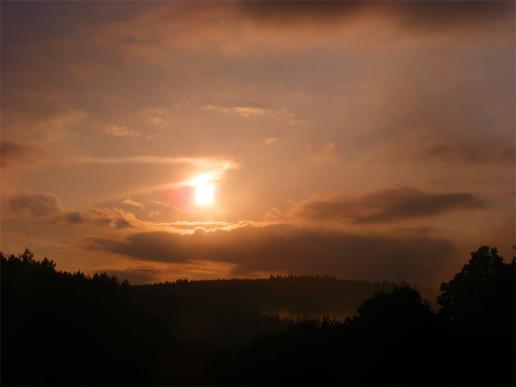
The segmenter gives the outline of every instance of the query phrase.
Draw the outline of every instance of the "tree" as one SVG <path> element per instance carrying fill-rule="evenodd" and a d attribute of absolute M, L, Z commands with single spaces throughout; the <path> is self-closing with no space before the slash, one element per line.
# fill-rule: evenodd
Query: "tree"
<path fill-rule="evenodd" d="M 397 287 L 390 293 L 381 292 L 364 302 L 358 309 L 358 315 L 349 321 L 352 326 L 373 327 L 377 330 L 394 330 L 402 332 L 411 332 L 423 326 L 426 327 L 434 323 L 435 315 L 432 311 L 429 303 L 423 300 L 418 291 L 406 284 Z"/>
<path fill-rule="evenodd" d="M 19 258 L 20 258 L 22 262 L 28 263 L 32 263 L 33 261 L 34 255 L 27 247 L 22 254 L 20 254 Z"/>
<path fill-rule="evenodd" d="M 441 294 L 438 298 L 438 302 L 441 307 L 439 314 L 448 346 L 447 351 L 442 354 L 443 363 L 448 367 L 446 373 L 457 377 L 452 384 L 463 383 L 482 385 L 514 385 L 514 376 L 515 352 L 514 348 L 515 274 L 515 260 L 506 264 L 495 248 L 484 246 L 471 254 L 471 259 L 452 280 L 441 285 Z"/>
<path fill-rule="evenodd" d="M 491 329 L 499 332 L 501 328 L 505 333 L 514 331 L 514 306 L 515 262 L 514 257 L 511 263 L 505 263 L 502 257 L 498 255 L 497 249 L 484 246 L 471 254 L 471 259 L 452 280 L 441 285 L 441 294 L 438 298 L 438 302 L 441 307 L 440 316 L 445 323 L 452 327 L 458 327 L 462 329 L 473 330 L 481 329 L 485 331 Z"/>

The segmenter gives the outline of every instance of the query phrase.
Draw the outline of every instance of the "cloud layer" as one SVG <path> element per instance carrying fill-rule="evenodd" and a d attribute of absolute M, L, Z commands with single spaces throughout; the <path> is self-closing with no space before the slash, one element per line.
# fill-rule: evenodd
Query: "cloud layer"
<path fill-rule="evenodd" d="M 379 190 L 356 198 L 336 198 L 325 200 L 310 200 L 299 203 L 291 212 L 291 216 L 308 220 L 323 221 L 330 221 L 334 220 L 349 221 L 356 223 L 377 223 L 398 221 L 408 219 L 426 217 L 445 213 L 449 211 L 480 208 L 484 203 L 469 193 L 427 193 L 406 187 Z"/>
<path fill-rule="evenodd" d="M 176 263 L 188 263 L 194 261 L 215 261 L 235 264 L 234 273 L 269 272 L 278 272 L 332 274 L 342 277 L 351 278 L 427 281 L 437 275 L 447 264 L 454 251 L 450 242 L 437 238 L 372 235 L 355 235 L 340 231 L 297 227 L 283 224 L 264 226 L 245 226 L 230 230 L 198 231 L 190 235 L 182 235 L 165 231 L 133 233 L 122 239 L 94 238 L 89 241 L 91 247 L 130 257 L 137 260 Z"/>
<path fill-rule="evenodd" d="M 45 193 L 29 193 L 27 194 L 21 194 L 11 198 L 7 202 L 7 209 L 9 213 L 22 215 L 23 214 L 29 214 L 35 217 L 43 217 L 56 214 L 59 212 L 59 208 L 57 199 L 54 195 Z"/>
<path fill-rule="evenodd" d="M 33 161 L 39 152 L 33 147 L 20 143 L 13 141 L 6 140 L 2 140 L 0 143 L 0 167 L 4 167 L 11 166 L 21 163 Z"/>
<path fill-rule="evenodd" d="M 266 23 L 287 25 L 293 23 L 315 23 L 323 25 L 329 25 L 348 22 L 352 19 L 377 15 L 384 16 L 403 27 L 418 31 L 440 31 L 460 28 L 466 26 L 478 26 L 486 23 L 486 20 L 494 20 L 509 15 L 514 6 L 511 1 L 462 1 L 444 2 L 423 0 L 411 2 L 403 1 L 362 1 L 358 0 L 344 1 L 332 0 L 324 2 L 313 0 L 299 2 L 284 0 L 266 2 L 254 1 L 243 1 L 239 3 L 244 14 L 259 22 Z"/>

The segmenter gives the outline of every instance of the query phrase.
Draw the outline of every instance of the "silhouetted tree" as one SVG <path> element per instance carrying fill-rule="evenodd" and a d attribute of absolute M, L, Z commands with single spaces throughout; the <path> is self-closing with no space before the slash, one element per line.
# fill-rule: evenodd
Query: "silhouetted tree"
<path fill-rule="evenodd" d="M 438 303 L 441 307 L 440 315 L 446 323 L 461 329 L 481 329 L 485 330 L 492 329 L 498 330 L 503 329 L 506 333 L 514 330 L 515 280 L 515 259 L 510 263 L 505 263 L 502 257 L 498 255 L 497 249 L 484 246 L 471 254 L 471 259 L 452 280 L 441 285 L 441 294 L 438 298 Z"/>
<path fill-rule="evenodd" d="M 418 291 L 406 284 L 395 288 L 391 293 L 381 292 L 364 302 L 357 310 L 357 316 L 348 320 L 349 325 L 367 327 L 372 326 L 386 330 L 393 330 L 406 332 L 411 331 L 416 327 L 427 326 L 435 323 L 436 316 L 432 311 L 429 303 L 423 300 Z"/>
<path fill-rule="evenodd" d="M 443 332 L 448 348 L 442 355 L 443 362 L 447 374 L 457 376 L 451 381 L 456 384 L 465 382 L 472 385 L 514 385 L 515 369 L 515 259 L 506 264 L 495 248 L 484 246 L 471 254 L 471 259 L 452 280 L 441 285 L 441 294 L 438 298 L 438 302 L 441 307 L 439 313 L 443 326 Z"/>
<path fill-rule="evenodd" d="M 330 277 L 292 275 L 261 280 L 191 281 L 141 286 L 134 286 L 103 273 L 91 276 L 57 271 L 52 260 L 37 261 L 28 249 L 18 256 L 4 256 L 1 252 L 2 342 L 2 384 L 49 385 L 192 385 L 234 384 L 242 385 L 513 385 L 515 372 L 514 329 L 514 294 L 515 260 L 506 264 L 493 248 L 482 247 L 452 280 L 442 285 L 438 313 L 434 312 L 417 290 L 405 284 L 356 281 L 343 281 Z M 337 304 L 347 308 L 357 306 L 354 316 L 341 321 L 328 318 L 301 320 L 282 319 L 263 315 L 262 309 L 279 310 L 286 306 L 295 311 L 313 313 Z"/>

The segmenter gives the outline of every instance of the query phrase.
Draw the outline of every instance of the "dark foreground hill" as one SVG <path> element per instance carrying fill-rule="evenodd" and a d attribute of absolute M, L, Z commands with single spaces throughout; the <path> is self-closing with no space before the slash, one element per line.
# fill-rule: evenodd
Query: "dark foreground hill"
<path fill-rule="evenodd" d="M 334 319 L 343 319 L 356 313 L 358 307 L 367 299 L 380 292 L 391 292 L 398 284 L 392 282 L 378 281 L 343 280 L 328 276 L 291 276 L 272 276 L 268 279 L 255 279 L 203 280 L 195 281 L 181 280 L 171 283 L 163 283 L 152 285 L 141 285 L 140 288 L 152 294 L 162 294 L 171 299 L 178 300 L 205 300 L 211 303 L 230 305 L 249 311 L 258 311 L 269 316 L 277 316 L 287 319 L 313 319 L 327 317 Z M 432 288 L 418 287 L 422 294 L 428 299 L 435 303 L 438 292 Z"/>
<path fill-rule="evenodd" d="M 514 385 L 514 260 L 509 265 L 492 249 L 484 247 L 473 254 L 469 263 L 449 282 L 442 285 L 436 311 L 410 286 L 382 282 L 342 281 L 327 277 L 291 277 L 252 281 L 244 280 L 187 282 L 141 286 L 133 286 L 104 274 L 91 277 L 56 271 L 54 263 L 46 259 L 38 263 L 28 251 L 18 257 L 2 257 L 2 384 L 47 385 L 134 385 L 207 384 L 386 385 Z M 306 317 L 339 310 L 344 315 L 354 314 L 344 320 L 301 320 L 281 319 L 273 314 L 284 311 Z"/>

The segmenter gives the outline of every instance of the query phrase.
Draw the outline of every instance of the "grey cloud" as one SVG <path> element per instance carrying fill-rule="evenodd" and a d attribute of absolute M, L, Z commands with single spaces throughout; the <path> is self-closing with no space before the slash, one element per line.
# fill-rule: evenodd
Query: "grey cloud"
<path fill-rule="evenodd" d="M 31 159 L 35 151 L 35 149 L 29 146 L 18 143 L 13 141 L 4 140 L 0 142 L 0 166 L 4 167 L 9 166 L 15 163 L 27 161 Z"/>
<path fill-rule="evenodd" d="M 23 194 L 10 198 L 7 202 L 7 207 L 10 213 L 27 213 L 35 217 L 42 217 L 52 215 L 59 213 L 59 208 L 57 198 L 53 195 L 45 193 L 30 193 L 28 194 Z"/>
<path fill-rule="evenodd" d="M 63 221 L 69 224 L 78 225 L 108 226 L 117 229 L 133 228 L 133 222 L 136 220 L 133 214 L 119 209 L 95 209 L 86 209 L 78 211 L 73 211 L 65 213 L 62 216 Z"/>
<path fill-rule="evenodd" d="M 425 155 L 429 158 L 446 162 L 488 163 L 495 163 L 510 164 L 514 163 L 515 152 L 514 147 L 508 146 L 500 146 L 500 144 L 491 144 L 491 146 L 478 147 L 466 146 L 453 147 L 445 144 L 434 144 L 426 149 Z"/>
<path fill-rule="evenodd" d="M 247 226 L 234 229 L 209 232 L 198 231 L 191 235 L 183 235 L 167 232 L 140 232 L 129 235 L 122 239 L 94 238 L 89 240 L 90 247 L 123 255 L 142 261 L 157 261 L 175 263 L 184 263 L 201 260 L 231 263 L 236 264 L 235 273 L 249 273 L 255 271 L 270 271 L 300 273 L 331 274 L 349 278 L 425 281 L 434 279 L 453 255 L 454 251 L 449 241 L 441 239 L 416 236 L 404 237 L 377 235 L 354 235 L 340 231 L 298 227 L 282 224 L 261 227 Z"/>
<path fill-rule="evenodd" d="M 103 238 L 91 238 L 90 241 L 92 247 L 116 253 L 145 261 L 157 261 L 179 263 L 190 262 L 193 258 L 189 256 L 186 245 L 191 238 L 190 236 L 183 236 L 179 234 L 157 231 L 159 232 L 140 232 L 129 235 L 122 240 Z"/>
<path fill-rule="evenodd" d="M 72 224 L 79 224 L 83 222 L 84 222 L 84 220 L 80 212 L 78 211 L 73 211 L 75 212 L 70 212 L 65 214 L 64 216 L 64 220 L 69 223 Z"/>
<path fill-rule="evenodd" d="M 482 207 L 482 202 L 469 193 L 427 193 L 406 187 L 395 188 L 379 190 L 357 198 L 337 198 L 325 200 L 309 200 L 300 203 L 291 210 L 291 216 L 304 219 L 317 221 L 340 220 L 345 220 L 357 223 L 365 223 L 388 222 L 424 217 L 445 213 L 449 211 L 461 209 L 472 209 Z"/>
<path fill-rule="evenodd" d="M 119 218 L 115 220 L 114 223 L 115 228 L 119 229 L 130 228 L 132 227 L 131 223 L 127 221 L 128 220 L 121 218 Z"/>
<path fill-rule="evenodd" d="M 51 193 L 33 193 L 21 194 L 7 198 L 5 208 L 7 212 L 12 215 L 18 215 L 29 214 L 35 217 L 51 217 L 51 222 L 63 223 L 67 225 L 84 226 L 104 226 L 113 228 L 118 230 L 132 228 L 138 222 L 133 213 L 124 211 L 117 208 L 89 208 L 78 210 L 65 212 L 60 209 L 58 198 Z"/>
<path fill-rule="evenodd" d="M 477 26 L 512 14 L 513 6 L 511 1 L 386 1 L 288 1 L 280 0 L 278 1 L 243 1 L 239 3 L 243 14 L 260 23 L 286 25 L 296 23 L 314 23 L 328 25 L 333 25 L 366 15 L 377 14 L 390 18 L 402 27 L 415 30 L 438 31 L 442 29 L 458 28 L 467 25 Z"/>

